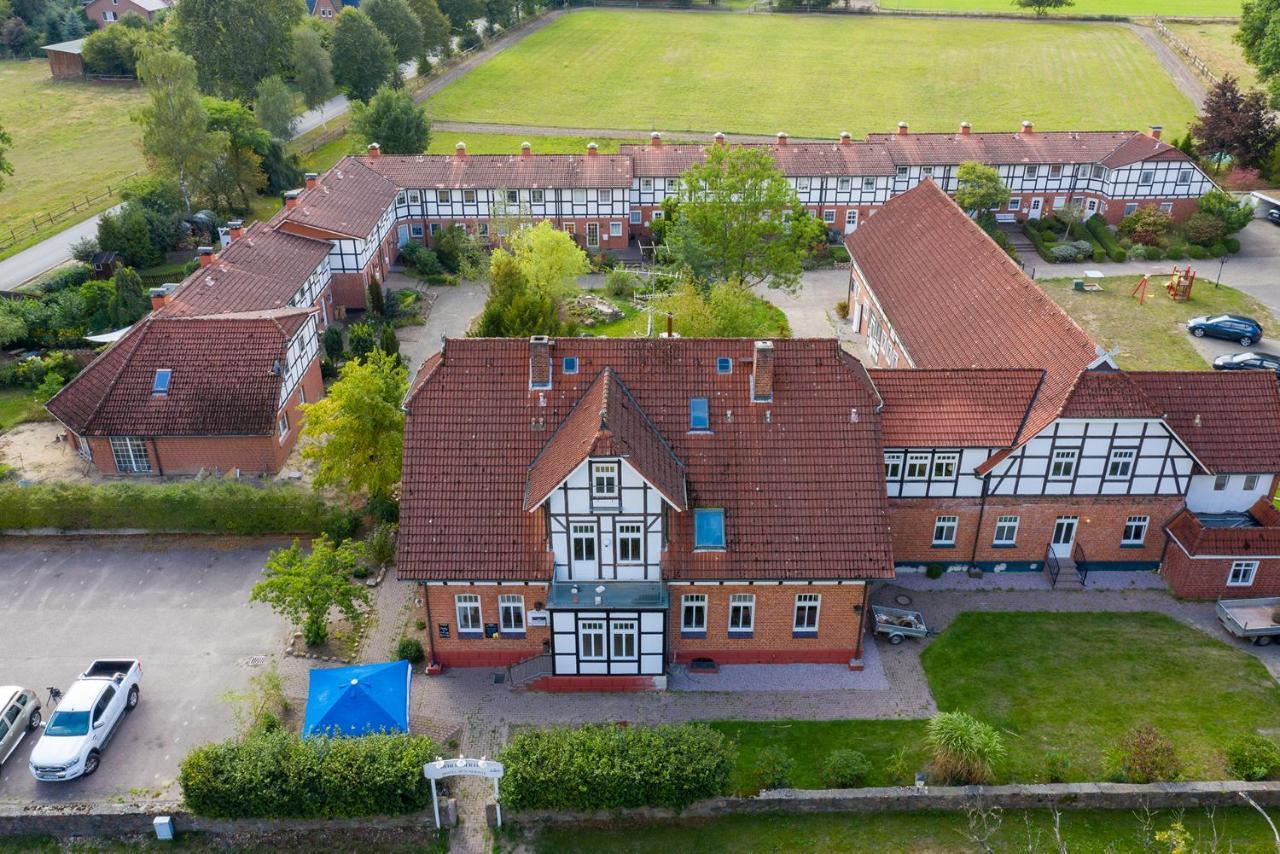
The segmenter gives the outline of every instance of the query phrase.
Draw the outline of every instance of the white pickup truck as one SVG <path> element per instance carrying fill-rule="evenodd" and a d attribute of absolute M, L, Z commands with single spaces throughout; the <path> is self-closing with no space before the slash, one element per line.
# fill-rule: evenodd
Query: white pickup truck
<path fill-rule="evenodd" d="M 99 766 L 101 754 L 128 712 L 138 704 L 141 666 L 138 660 L 96 660 L 65 693 L 45 725 L 43 734 L 33 749 L 29 764 L 33 776 L 40 781 L 62 781 L 93 774 Z"/>

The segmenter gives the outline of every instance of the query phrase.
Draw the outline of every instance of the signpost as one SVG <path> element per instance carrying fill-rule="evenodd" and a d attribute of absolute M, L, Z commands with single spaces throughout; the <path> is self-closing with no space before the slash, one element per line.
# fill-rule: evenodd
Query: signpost
<path fill-rule="evenodd" d="M 436 781 L 445 777 L 458 776 L 465 776 L 493 778 L 497 825 L 502 825 L 499 789 L 499 781 L 504 773 L 503 763 L 482 757 L 478 759 L 459 758 L 446 760 L 438 757 L 434 762 L 427 763 L 423 769 L 424 775 L 431 783 L 434 816 L 437 829 L 441 827 Z"/>

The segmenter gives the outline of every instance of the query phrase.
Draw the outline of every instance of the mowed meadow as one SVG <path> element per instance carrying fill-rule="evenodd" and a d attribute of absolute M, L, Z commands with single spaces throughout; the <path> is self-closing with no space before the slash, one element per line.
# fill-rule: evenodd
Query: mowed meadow
<path fill-rule="evenodd" d="M 1171 135 L 1180 134 L 1195 114 L 1191 102 L 1178 91 L 1148 47 L 1124 26 L 1111 24 L 871 17 L 802 17 L 590 10 L 571 13 L 508 49 L 443 90 L 428 102 L 433 119 L 517 125 L 768 134 L 784 131 L 796 136 L 832 138 L 840 132 L 890 132 L 904 119 L 916 130 L 948 131 L 967 119 L 978 130 L 1013 130 L 1026 118 L 1042 129 L 1138 129 L 1161 123 Z"/>
<path fill-rule="evenodd" d="M 1072 6 L 1050 11 L 1050 15 L 1151 17 L 1155 16 L 1180 17 L 1238 17 L 1241 13 L 1241 0 L 1076 0 Z M 954 12 L 977 12 L 1011 14 L 1020 11 L 1013 7 L 1012 0 L 876 0 L 880 8 Z"/>

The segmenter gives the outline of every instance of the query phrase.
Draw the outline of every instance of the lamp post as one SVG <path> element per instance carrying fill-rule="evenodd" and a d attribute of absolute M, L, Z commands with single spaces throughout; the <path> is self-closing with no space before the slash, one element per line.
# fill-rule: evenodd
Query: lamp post
<path fill-rule="evenodd" d="M 1219 271 L 1215 280 L 1215 290 L 1221 285 L 1223 269 L 1228 258 L 1228 256 L 1224 254 L 1220 259 Z"/>

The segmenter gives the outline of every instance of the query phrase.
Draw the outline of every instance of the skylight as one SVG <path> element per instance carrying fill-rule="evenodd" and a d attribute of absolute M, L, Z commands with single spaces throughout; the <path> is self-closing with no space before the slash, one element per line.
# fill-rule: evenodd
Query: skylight
<path fill-rule="evenodd" d="M 162 369 L 156 370 L 153 382 L 152 395 L 167 395 L 170 387 L 171 377 L 171 369 Z"/>

